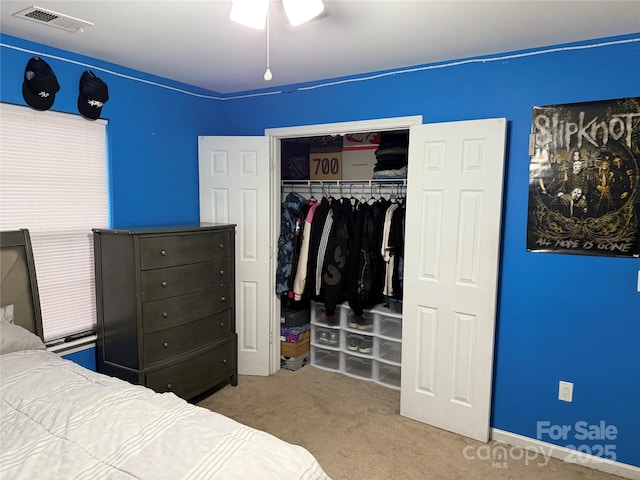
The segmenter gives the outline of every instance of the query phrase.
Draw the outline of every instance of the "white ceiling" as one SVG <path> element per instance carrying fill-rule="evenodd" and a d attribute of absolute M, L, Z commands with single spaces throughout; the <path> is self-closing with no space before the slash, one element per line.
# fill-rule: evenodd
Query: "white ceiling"
<path fill-rule="evenodd" d="M 191 1 L 19 0 L 0 0 L 0 32 L 221 93 L 230 93 L 465 58 L 640 32 L 640 0 L 619 1 L 615 0 L 557 1 L 535 0 L 489 1 L 400 1 L 345 1 L 325 0 L 326 8 L 322 16 L 307 24 L 295 27 L 288 24 L 280 1 L 271 0 L 271 45 L 270 62 L 274 80 L 268 83 L 262 79 L 266 64 L 266 33 L 234 23 L 228 19 L 232 1 Z M 16 12 L 34 5 L 95 23 L 81 32 L 73 33 L 11 16 Z M 597 66 L 585 66 L 585 71 Z"/>

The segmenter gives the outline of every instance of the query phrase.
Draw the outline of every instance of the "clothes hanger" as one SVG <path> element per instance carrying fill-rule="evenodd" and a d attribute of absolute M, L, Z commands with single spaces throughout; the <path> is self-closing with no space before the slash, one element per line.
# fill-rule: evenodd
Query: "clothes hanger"
<path fill-rule="evenodd" d="M 317 201 L 313 193 L 313 190 L 311 182 L 308 183 L 309 189 L 309 195 L 310 193 L 309 201 L 313 202 Z"/>
<path fill-rule="evenodd" d="M 372 204 L 375 203 L 376 200 L 374 194 L 375 184 L 371 184 L 370 187 L 371 191 L 371 195 L 367 201 L 368 204 Z"/>
<path fill-rule="evenodd" d="M 350 184 L 349 187 L 349 191 L 350 197 L 349 195 L 349 200 L 352 206 L 355 206 L 358 202 L 357 198 L 353 195 L 352 188 L 353 188 L 353 184 Z"/>
<path fill-rule="evenodd" d="M 365 196 L 365 188 L 364 183 L 362 186 L 361 197 L 359 201 L 359 203 L 363 204 L 367 203 L 367 200 Z"/>
<path fill-rule="evenodd" d="M 389 196 L 389 201 L 390 199 L 391 203 L 397 203 L 398 196 L 397 195 L 393 190 L 393 185 L 391 185 L 391 192 Z"/>

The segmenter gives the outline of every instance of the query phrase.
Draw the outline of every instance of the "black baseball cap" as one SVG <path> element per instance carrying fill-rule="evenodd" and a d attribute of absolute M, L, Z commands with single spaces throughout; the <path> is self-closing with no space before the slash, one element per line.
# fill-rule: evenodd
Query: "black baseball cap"
<path fill-rule="evenodd" d="M 50 109 L 54 102 L 56 93 L 61 90 L 55 74 L 49 65 L 42 59 L 38 57 L 32 57 L 27 63 L 25 70 L 22 89 L 23 97 L 27 104 L 36 109 L 44 111 Z"/>
<path fill-rule="evenodd" d="M 84 117 L 95 120 L 100 117 L 102 108 L 109 98 L 107 85 L 91 71 L 85 71 L 81 76 L 79 84 L 78 110 Z"/>

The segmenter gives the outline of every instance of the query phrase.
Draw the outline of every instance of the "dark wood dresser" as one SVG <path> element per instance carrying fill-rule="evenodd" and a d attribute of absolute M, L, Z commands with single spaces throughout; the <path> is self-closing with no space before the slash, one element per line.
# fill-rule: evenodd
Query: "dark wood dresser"
<path fill-rule="evenodd" d="M 97 371 L 135 383 L 145 385 L 159 392 L 170 391 L 183 398 L 189 399 L 223 382 L 237 385 L 237 336 L 235 332 L 234 263 L 235 225 L 195 223 L 197 224 L 123 227 L 112 229 L 94 229 L 94 242 L 98 333 L 97 350 Z"/>

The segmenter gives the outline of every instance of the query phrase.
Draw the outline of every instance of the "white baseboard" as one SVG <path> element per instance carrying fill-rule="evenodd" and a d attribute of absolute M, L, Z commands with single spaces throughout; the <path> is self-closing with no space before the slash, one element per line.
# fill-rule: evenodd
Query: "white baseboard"
<path fill-rule="evenodd" d="M 545 455 L 571 463 L 575 463 L 590 468 L 634 480 L 640 480 L 640 468 L 635 466 L 626 464 L 600 457 L 583 453 L 564 447 L 545 442 L 498 429 L 491 428 L 491 439 L 496 441 L 539 453 L 544 452 Z"/>

